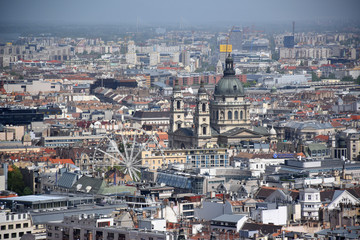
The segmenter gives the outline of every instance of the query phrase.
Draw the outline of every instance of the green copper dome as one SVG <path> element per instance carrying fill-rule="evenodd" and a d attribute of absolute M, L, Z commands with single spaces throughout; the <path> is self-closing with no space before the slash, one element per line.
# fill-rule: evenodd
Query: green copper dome
<path fill-rule="evenodd" d="M 214 95 L 217 96 L 244 96 L 244 89 L 242 84 L 239 79 L 235 76 L 235 72 L 233 68 L 233 61 L 229 54 L 226 60 L 225 68 L 224 73 L 224 77 L 219 81 L 215 87 Z"/>

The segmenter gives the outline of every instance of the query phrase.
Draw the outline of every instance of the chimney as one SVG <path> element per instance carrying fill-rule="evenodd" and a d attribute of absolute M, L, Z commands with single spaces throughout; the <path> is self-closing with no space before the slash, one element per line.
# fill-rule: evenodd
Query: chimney
<path fill-rule="evenodd" d="M 143 211 L 142 213 L 143 219 L 146 219 L 146 211 Z"/>
<path fill-rule="evenodd" d="M 88 233 L 88 240 L 92 240 L 93 239 L 93 235 L 91 231 L 89 232 Z"/>
<path fill-rule="evenodd" d="M 155 213 L 154 218 L 159 218 L 159 214 L 160 210 L 159 208 L 156 208 L 156 215 Z"/>

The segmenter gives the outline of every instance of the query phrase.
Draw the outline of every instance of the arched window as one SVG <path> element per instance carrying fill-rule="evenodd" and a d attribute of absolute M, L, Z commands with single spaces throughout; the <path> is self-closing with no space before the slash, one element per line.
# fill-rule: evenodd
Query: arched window
<path fill-rule="evenodd" d="M 224 111 L 221 111 L 220 114 L 220 119 L 224 119 Z"/>
<path fill-rule="evenodd" d="M 179 122 L 177 125 L 178 130 L 179 129 L 181 128 L 181 124 Z"/>
<path fill-rule="evenodd" d="M 243 111 L 240 111 L 240 119 L 243 119 Z"/>
<path fill-rule="evenodd" d="M 205 112 L 206 110 L 206 104 L 204 102 L 202 105 L 202 111 Z"/>
<path fill-rule="evenodd" d="M 177 101 L 177 109 L 180 109 L 181 107 L 181 102 L 179 101 Z"/>
<path fill-rule="evenodd" d="M 228 120 L 232 120 L 232 111 L 228 111 Z"/>
<path fill-rule="evenodd" d="M 238 111 L 235 111 L 234 114 L 234 119 L 237 120 L 238 120 Z"/>
<path fill-rule="evenodd" d="M 203 127 L 202 132 L 203 135 L 206 135 L 206 127 Z"/>

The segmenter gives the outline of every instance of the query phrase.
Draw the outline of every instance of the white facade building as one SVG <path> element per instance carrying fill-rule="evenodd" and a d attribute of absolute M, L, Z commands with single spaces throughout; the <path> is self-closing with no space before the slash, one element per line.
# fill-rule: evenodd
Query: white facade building
<path fill-rule="evenodd" d="M 61 90 L 61 84 L 43 81 L 37 80 L 39 81 L 27 82 L 26 81 L 13 84 L 5 83 L 4 85 L 4 89 L 8 92 L 27 92 L 31 94 L 39 94 L 39 92 L 57 92 Z"/>
<path fill-rule="evenodd" d="M 0 239 L 11 239 L 16 240 L 20 239 L 23 235 L 33 233 L 33 227 L 30 219 L 30 215 L 26 213 L 13 213 L 5 211 L 1 211 L 0 214 Z"/>
<path fill-rule="evenodd" d="M 318 220 L 319 216 L 319 207 L 320 209 L 322 202 L 321 204 L 320 194 L 319 190 L 311 188 L 307 188 L 299 191 L 300 196 L 299 197 L 301 205 L 302 211 L 302 218 L 305 219 L 311 219 Z"/>
<path fill-rule="evenodd" d="M 255 210 L 251 213 L 252 219 L 257 222 L 260 222 L 264 224 L 284 225 L 288 224 L 287 223 L 287 206 L 278 206 L 277 208 L 271 209 L 263 209 L 259 208 Z"/>

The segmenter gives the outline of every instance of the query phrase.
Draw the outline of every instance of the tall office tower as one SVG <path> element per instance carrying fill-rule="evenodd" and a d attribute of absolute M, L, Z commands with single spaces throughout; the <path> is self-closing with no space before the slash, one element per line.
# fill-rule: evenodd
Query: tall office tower
<path fill-rule="evenodd" d="M 240 27 L 234 27 L 232 30 L 231 35 L 230 33 L 229 44 L 233 45 L 232 46 L 232 50 L 238 50 L 238 51 L 242 50 L 242 31 Z"/>
<path fill-rule="evenodd" d="M 190 65 L 190 52 L 186 50 L 183 50 L 181 54 L 181 60 L 182 62 L 185 67 Z"/>
<path fill-rule="evenodd" d="M 284 47 L 287 48 L 294 48 L 295 43 L 294 40 L 294 36 L 284 36 Z"/>

